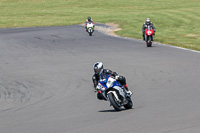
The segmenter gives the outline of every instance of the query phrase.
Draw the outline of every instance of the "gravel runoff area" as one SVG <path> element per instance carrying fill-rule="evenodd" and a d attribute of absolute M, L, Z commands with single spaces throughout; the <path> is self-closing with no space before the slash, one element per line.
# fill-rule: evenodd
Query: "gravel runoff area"
<path fill-rule="evenodd" d="M 119 24 L 109 23 L 102 24 L 100 23 L 95 23 L 95 30 L 96 30 L 103 33 L 114 36 L 119 36 L 115 34 L 115 31 L 118 31 L 122 29 L 120 27 L 119 29 Z M 80 24 L 83 26 L 84 26 L 84 24 Z"/>

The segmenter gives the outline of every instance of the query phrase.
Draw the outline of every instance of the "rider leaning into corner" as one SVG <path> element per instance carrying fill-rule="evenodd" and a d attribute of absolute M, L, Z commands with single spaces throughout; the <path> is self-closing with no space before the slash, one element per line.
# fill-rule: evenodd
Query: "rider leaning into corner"
<path fill-rule="evenodd" d="M 153 24 L 150 20 L 150 18 L 147 18 L 145 23 L 144 23 L 142 28 L 143 36 L 143 40 L 145 40 L 145 27 L 146 29 L 149 24 L 152 28 L 154 32 L 154 36 L 156 31 L 155 28 L 155 26 Z M 152 41 L 153 41 L 153 40 L 152 39 Z"/>
<path fill-rule="evenodd" d="M 87 30 L 87 23 L 90 22 L 92 23 L 95 24 L 92 19 L 93 18 L 89 17 L 86 19 L 85 26 L 86 32 Z M 95 26 L 96 25 L 94 25 L 94 26 Z"/>
<path fill-rule="evenodd" d="M 103 67 L 103 63 L 102 62 L 99 62 L 95 63 L 93 67 L 94 71 L 94 75 L 92 77 L 93 82 L 95 90 L 98 84 L 98 82 L 100 79 L 104 79 L 108 76 L 106 75 L 110 75 L 114 77 L 115 77 L 116 80 L 122 85 L 123 85 L 126 90 L 126 92 L 130 94 L 131 96 L 132 92 L 128 89 L 126 82 L 126 78 L 123 76 L 119 75 L 119 74 L 108 69 L 104 69 Z M 100 90 L 99 89 L 97 93 L 97 97 L 99 100 L 103 100 L 103 98 L 102 94 Z"/>

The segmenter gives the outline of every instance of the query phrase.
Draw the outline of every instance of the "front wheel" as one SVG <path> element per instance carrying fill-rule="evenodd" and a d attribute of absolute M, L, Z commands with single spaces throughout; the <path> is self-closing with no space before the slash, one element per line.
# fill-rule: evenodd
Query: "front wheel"
<path fill-rule="evenodd" d="M 153 36 L 151 35 L 149 38 L 149 47 L 152 47 Z"/>
<path fill-rule="evenodd" d="M 147 47 L 152 47 L 152 41 L 150 41 L 147 43 Z"/>
<path fill-rule="evenodd" d="M 127 97 L 128 103 L 125 105 L 124 106 L 125 109 L 131 109 L 133 105 L 133 103 L 130 97 Z"/>
<path fill-rule="evenodd" d="M 111 104 L 116 111 L 120 111 L 121 110 L 120 103 L 117 102 L 113 94 L 114 93 L 109 93 L 108 96 Z"/>
<path fill-rule="evenodd" d="M 148 47 L 152 47 L 152 41 L 150 36 L 149 36 L 146 42 L 147 46 Z"/>
<path fill-rule="evenodd" d="M 89 36 L 92 36 L 92 32 L 89 32 Z"/>

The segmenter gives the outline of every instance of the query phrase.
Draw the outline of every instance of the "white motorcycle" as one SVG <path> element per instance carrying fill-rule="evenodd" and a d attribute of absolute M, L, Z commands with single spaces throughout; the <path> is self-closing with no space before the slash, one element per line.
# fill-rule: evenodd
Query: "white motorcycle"
<path fill-rule="evenodd" d="M 92 22 L 88 22 L 86 27 L 87 29 L 88 34 L 89 32 L 89 36 L 92 36 L 92 34 L 94 31 L 94 24 Z"/>

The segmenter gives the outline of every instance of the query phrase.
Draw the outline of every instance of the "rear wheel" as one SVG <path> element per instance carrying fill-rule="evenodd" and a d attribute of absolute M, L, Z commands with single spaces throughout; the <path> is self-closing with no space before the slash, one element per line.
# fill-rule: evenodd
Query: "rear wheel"
<path fill-rule="evenodd" d="M 112 106 L 113 106 L 116 111 L 120 111 L 121 110 L 120 103 L 116 101 L 116 99 L 113 94 L 114 93 L 109 93 L 108 96 Z"/>
<path fill-rule="evenodd" d="M 92 32 L 89 32 L 89 36 L 92 36 Z"/>

